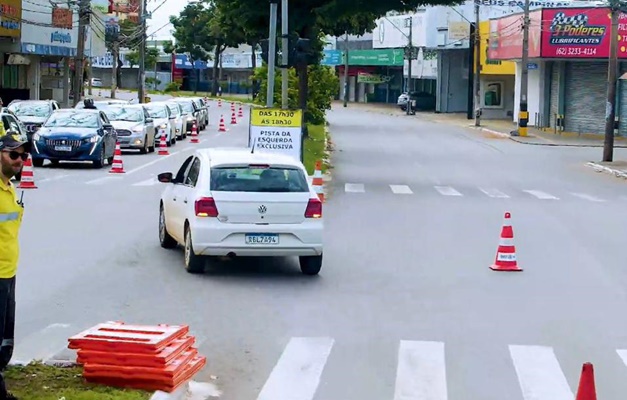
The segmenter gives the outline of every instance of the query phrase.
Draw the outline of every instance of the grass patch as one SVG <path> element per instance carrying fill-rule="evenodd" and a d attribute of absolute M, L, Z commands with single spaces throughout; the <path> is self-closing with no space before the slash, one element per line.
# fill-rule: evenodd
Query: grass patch
<path fill-rule="evenodd" d="M 309 174 L 312 175 L 314 171 L 316 161 L 321 160 L 322 162 L 322 172 L 325 173 L 329 166 L 328 164 L 326 152 L 327 142 L 327 134 L 325 125 L 318 125 L 308 124 L 308 136 L 304 142 L 304 149 L 303 153 L 304 159 L 304 164 Z"/>
<path fill-rule="evenodd" d="M 25 366 L 9 366 L 4 375 L 8 390 L 21 400 L 58 400 L 62 398 L 69 400 L 147 400 L 152 396 L 152 392 L 128 389 L 121 389 L 87 383 L 82 379 L 82 367 L 58 367 L 50 366 L 39 363 L 32 363 Z"/>

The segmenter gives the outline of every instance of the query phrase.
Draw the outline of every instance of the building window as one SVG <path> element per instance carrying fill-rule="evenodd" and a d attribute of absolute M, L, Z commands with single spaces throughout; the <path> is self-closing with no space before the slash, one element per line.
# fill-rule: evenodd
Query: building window
<path fill-rule="evenodd" d="M 483 94 L 483 103 L 482 107 L 487 108 L 503 108 L 503 101 L 504 83 L 499 81 L 486 81 L 485 84 Z"/>

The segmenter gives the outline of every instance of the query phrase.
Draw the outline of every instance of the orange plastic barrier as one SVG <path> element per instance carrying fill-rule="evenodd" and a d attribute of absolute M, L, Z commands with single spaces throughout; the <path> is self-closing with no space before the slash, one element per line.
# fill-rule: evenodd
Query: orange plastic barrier
<path fill-rule="evenodd" d="M 126 324 L 122 322 L 107 322 L 86 330 L 68 339 L 70 348 L 78 350 L 77 362 L 83 365 L 83 377 L 89 382 L 119 387 L 128 387 L 153 391 L 160 390 L 167 392 L 173 391 L 190 379 L 207 364 L 206 357 L 199 355 L 197 349 L 193 347 L 195 340 L 194 336 L 188 336 L 189 327 L 185 325 L 177 326 L 164 325 L 150 326 Z"/>
<path fill-rule="evenodd" d="M 157 353 L 173 341 L 185 335 L 189 332 L 189 326 L 179 326 L 159 325 L 155 326 L 135 325 L 130 325 L 120 322 L 107 322 L 86 330 L 68 339 L 70 349 L 85 349 L 97 351 L 112 351 L 126 353 Z"/>
<path fill-rule="evenodd" d="M 158 368 L 164 366 L 194 345 L 195 339 L 192 335 L 175 340 L 164 348 L 161 352 L 154 354 L 128 353 L 120 352 L 116 353 L 103 351 L 96 351 L 84 349 L 77 350 L 77 363 L 82 364 L 93 364 L 116 365 Z"/>

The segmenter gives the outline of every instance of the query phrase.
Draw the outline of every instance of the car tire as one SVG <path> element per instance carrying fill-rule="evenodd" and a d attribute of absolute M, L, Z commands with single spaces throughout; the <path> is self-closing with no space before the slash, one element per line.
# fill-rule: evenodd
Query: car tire
<path fill-rule="evenodd" d="M 32 159 L 33 166 L 36 167 L 43 167 L 44 161 L 44 159 Z"/>
<path fill-rule="evenodd" d="M 147 154 L 149 150 L 148 146 L 147 137 L 145 137 L 144 140 L 144 145 L 140 150 L 140 154 Z"/>
<path fill-rule="evenodd" d="M 159 223 L 159 238 L 161 247 L 167 249 L 171 249 L 176 248 L 178 244 L 176 240 L 168 234 L 165 220 L 165 216 L 163 208 L 163 205 L 160 206 Z"/>
<path fill-rule="evenodd" d="M 105 160 L 105 151 L 104 146 L 101 146 L 99 154 L 99 159 L 94 161 L 93 162 L 93 166 L 98 169 L 103 168 Z"/>
<path fill-rule="evenodd" d="M 188 225 L 185 228 L 184 260 L 185 266 L 187 272 L 193 274 L 203 273 L 205 268 L 205 259 L 201 256 L 196 255 L 193 250 L 193 244 L 192 239 L 191 230 Z"/>
<path fill-rule="evenodd" d="M 299 262 L 301 271 L 303 274 L 312 276 L 314 275 L 318 275 L 321 269 L 323 256 L 319 255 L 320 256 L 299 256 Z"/>

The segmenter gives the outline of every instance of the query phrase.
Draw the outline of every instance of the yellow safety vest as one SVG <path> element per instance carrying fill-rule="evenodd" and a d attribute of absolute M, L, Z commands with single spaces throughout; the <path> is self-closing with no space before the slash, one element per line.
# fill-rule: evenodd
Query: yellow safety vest
<path fill-rule="evenodd" d="M 23 207 L 18 203 L 18 199 L 14 188 L 11 182 L 7 185 L 0 179 L 0 278 L 13 278 L 16 274 L 19 256 L 19 243 L 18 239 L 19 231 L 23 216 Z"/>

